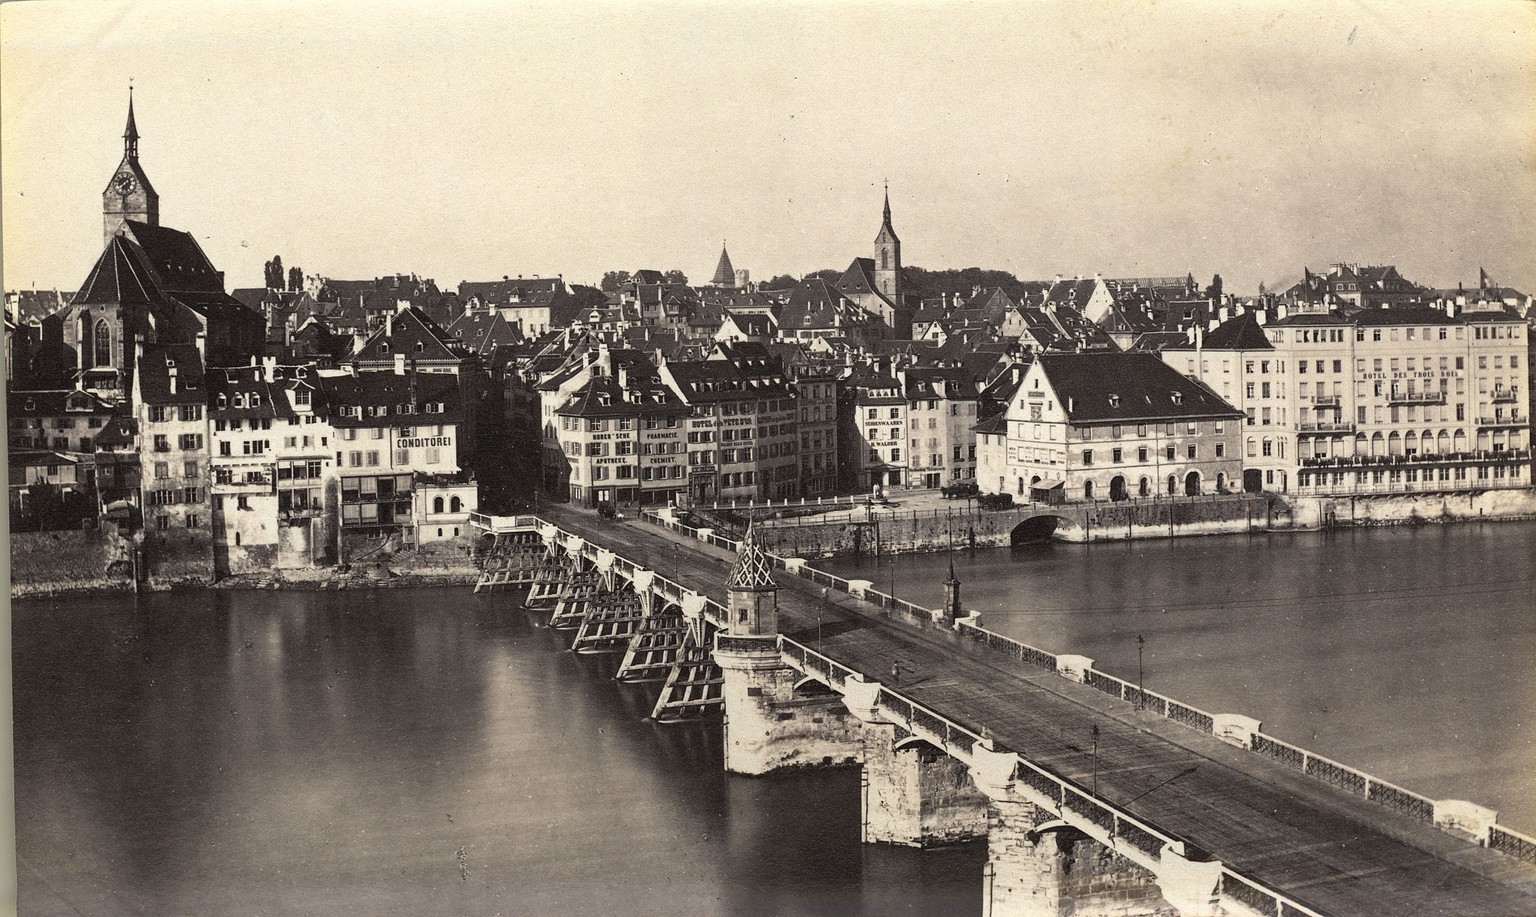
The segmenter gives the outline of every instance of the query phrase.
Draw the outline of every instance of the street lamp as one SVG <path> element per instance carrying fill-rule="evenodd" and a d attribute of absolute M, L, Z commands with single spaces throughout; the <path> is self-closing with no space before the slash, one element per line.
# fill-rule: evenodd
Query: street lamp
<path fill-rule="evenodd" d="M 1138 655 L 1138 709 L 1143 709 L 1145 705 L 1143 651 L 1145 641 L 1143 636 L 1137 635 Z"/>
<path fill-rule="evenodd" d="M 1092 778 L 1092 793 L 1096 798 L 1097 794 L 1097 772 L 1098 768 L 1097 753 L 1100 732 L 1098 724 L 1094 724 L 1091 729 L 1093 765 Z"/>
<path fill-rule="evenodd" d="M 821 590 L 821 603 L 817 609 L 817 648 L 818 654 L 822 649 L 822 616 L 828 601 L 828 588 L 824 586 Z"/>

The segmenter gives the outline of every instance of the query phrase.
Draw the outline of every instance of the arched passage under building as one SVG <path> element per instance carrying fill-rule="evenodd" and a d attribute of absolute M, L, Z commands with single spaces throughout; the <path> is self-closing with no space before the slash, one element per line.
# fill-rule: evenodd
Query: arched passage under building
<path fill-rule="evenodd" d="M 1026 519 L 1015 525 L 1010 534 L 1010 545 L 1015 546 L 1041 543 L 1051 540 L 1058 527 L 1067 520 L 1059 516 L 1048 514 L 1040 514 Z"/>

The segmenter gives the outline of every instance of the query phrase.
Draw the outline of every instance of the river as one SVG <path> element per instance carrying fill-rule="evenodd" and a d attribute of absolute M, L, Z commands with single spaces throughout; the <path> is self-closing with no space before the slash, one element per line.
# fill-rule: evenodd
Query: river
<path fill-rule="evenodd" d="M 377 914 L 977 914 L 985 845 L 929 852 L 859 844 L 858 774 L 847 770 L 758 779 L 723 774 L 718 725 L 659 726 L 646 720 L 655 686 L 622 686 L 609 679 L 615 658 L 577 656 L 506 597 L 442 589 L 338 593 L 220 591 L 13 603 L 19 912 L 30 915 Z M 1212 711 L 1252 714 L 1279 736 L 1434 796 L 1467 798 L 1503 809 L 1506 823 L 1536 828 L 1536 694 L 1529 677 L 1536 641 L 1531 595 L 1536 525 L 1504 524 L 1044 547 L 955 556 L 966 600 L 995 629 L 1051 650 L 1086 653 L 1110 672 L 1135 678 L 1142 635 L 1146 685 Z M 823 564 L 885 583 L 894 571 L 897 593 L 936 605 L 948 558 L 923 555 L 884 565 Z"/>
<path fill-rule="evenodd" d="M 1536 523 L 1502 523 L 1355 529 L 1330 534 L 1308 533 L 1079 544 L 1060 543 L 953 555 L 966 609 L 980 611 L 984 626 L 1048 651 L 1089 655 L 1100 669 L 1211 712 L 1244 714 L 1262 720 L 1266 732 L 1433 798 L 1465 799 L 1501 810 L 1501 823 L 1536 833 Z M 940 605 L 949 556 L 921 555 L 874 561 L 818 562 L 830 572 L 869 579 L 907 599 L 929 607 Z"/>
<path fill-rule="evenodd" d="M 616 658 L 577 656 L 504 596 L 474 596 L 466 588 L 340 593 L 198 591 L 165 595 L 13 603 L 19 913 L 30 915 L 436 915 L 702 915 L 961 914 L 979 912 L 984 845 L 929 851 L 860 845 L 859 776 L 852 769 L 756 780 L 724 774 L 719 725 L 658 726 L 647 720 L 655 686 L 622 686 L 610 679 Z"/>

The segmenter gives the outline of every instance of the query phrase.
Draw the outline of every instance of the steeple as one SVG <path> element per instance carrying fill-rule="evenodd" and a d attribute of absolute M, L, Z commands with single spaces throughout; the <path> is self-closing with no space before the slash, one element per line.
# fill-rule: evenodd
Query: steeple
<path fill-rule="evenodd" d="M 136 127 L 133 100 L 133 88 L 130 84 L 130 97 L 125 132 L 123 136 L 125 157 L 132 160 L 136 160 L 138 156 L 138 144 L 139 134 Z"/>
<path fill-rule="evenodd" d="M 731 287 L 735 285 L 735 272 L 724 242 L 722 242 L 722 251 L 711 284 L 718 287 Z"/>
<path fill-rule="evenodd" d="M 886 182 L 884 188 L 883 228 L 889 229 L 891 222 L 891 211 L 889 197 L 888 182 Z M 130 101 L 130 123 L 131 121 L 131 99 Z"/>
<path fill-rule="evenodd" d="M 772 574 L 769 559 L 756 544 L 753 525 L 750 521 L 737 549 L 737 558 L 726 583 L 728 595 L 728 628 L 733 635 L 769 636 L 777 633 L 777 598 L 778 586 Z"/>
<path fill-rule="evenodd" d="M 944 618 L 950 623 L 956 622 L 962 615 L 960 592 L 960 582 L 955 572 L 952 555 L 949 560 L 948 578 L 945 582 Z"/>
<path fill-rule="evenodd" d="M 885 188 L 882 225 L 875 241 L 874 262 L 874 276 L 876 290 L 894 302 L 898 302 L 901 293 L 900 282 L 901 259 L 900 240 L 893 229 L 888 187 L 888 183 Z"/>
<path fill-rule="evenodd" d="M 130 220 L 154 226 L 159 225 L 158 196 L 140 165 L 138 154 L 139 133 L 136 124 L 132 86 L 131 85 L 127 119 L 123 135 L 124 155 L 103 193 L 104 242 L 109 244 L 116 233 Z"/>

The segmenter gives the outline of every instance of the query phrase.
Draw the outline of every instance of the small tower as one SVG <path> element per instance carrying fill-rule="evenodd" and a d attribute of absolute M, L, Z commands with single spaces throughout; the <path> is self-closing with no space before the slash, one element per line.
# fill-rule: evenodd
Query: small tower
<path fill-rule="evenodd" d="M 893 301 L 897 301 L 900 294 L 901 244 L 892 226 L 891 210 L 887 185 L 885 195 L 882 225 L 875 241 L 874 264 L 875 289 Z"/>
<path fill-rule="evenodd" d="M 777 585 L 772 574 L 767 556 L 757 547 L 750 522 L 738 548 L 736 562 L 727 581 L 728 601 L 728 630 L 734 636 L 769 636 L 777 634 Z"/>
<path fill-rule="evenodd" d="M 139 135 L 136 127 L 132 91 L 130 86 L 130 99 L 124 136 L 124 156 L 103 193 L 104 244 L 109 244 L 126 219 L 157 226 L 159 221 L 158 197 L 139 163 L 138 156 Z"/>
<path fill-rule="evenodd" d="M 736 280 L 736 274 L 724 243 L 722 243 L 722 251 L 711 284 L 716 287 L 727 288 L 732 287 Z"/>

